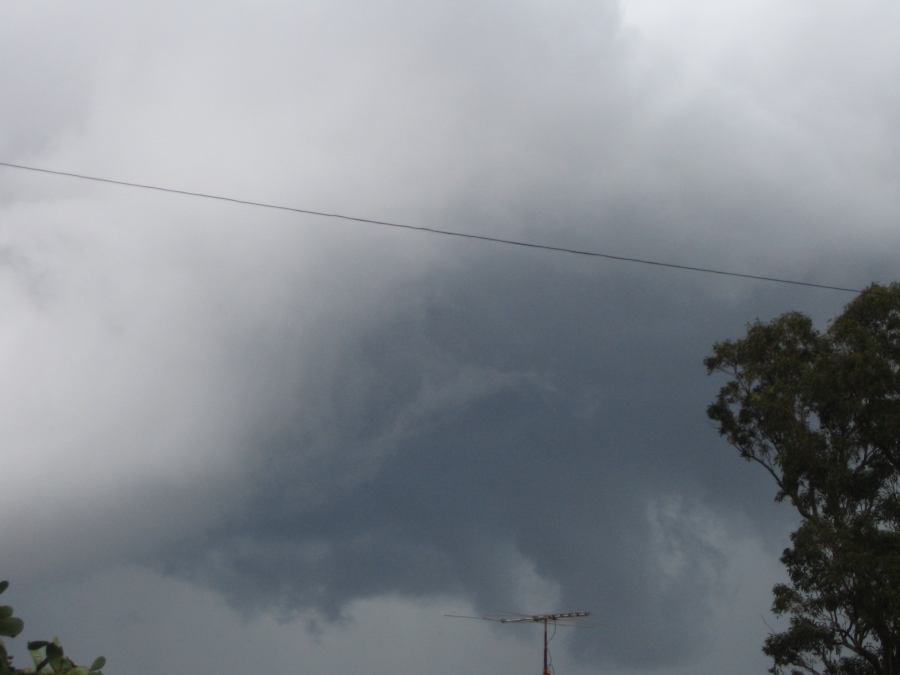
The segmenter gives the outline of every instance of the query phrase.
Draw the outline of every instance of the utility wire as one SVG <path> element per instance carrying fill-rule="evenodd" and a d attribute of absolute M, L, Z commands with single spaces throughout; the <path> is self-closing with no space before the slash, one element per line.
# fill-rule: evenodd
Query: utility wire
<path fill-rule="evenodd" d="M 271 209 L 393 228 L 416 231 L 438 235 L 476 240 L 505 245 L 544 250 L 556 252 L 667 268 L 702 273 L 852 293 L 859 294 L 861 290 L 822 283 L 808 282 L 790 279 L 678 264 L 655 260 L 616 255 L 598 251 L 565 247 L 422 226 L 418 226 L 368 218 L 249 200 L 226 196 L 140 183 L 0 161 L 0 166 L 11 168 L 84 180 L 226 202 L 262 208 Z"/>

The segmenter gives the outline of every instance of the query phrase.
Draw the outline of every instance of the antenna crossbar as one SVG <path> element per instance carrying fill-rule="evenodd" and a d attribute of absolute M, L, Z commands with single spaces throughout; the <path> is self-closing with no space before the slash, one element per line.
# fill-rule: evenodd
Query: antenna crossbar
<path fill-rule="evenodd" d="M 585 618 L 590 616 L 590 612 L 584 611 L 570 611 L 565 612 L 525 615 L 484 615 L 479 617 L 454 615 L 444 615 L 450 617 L 486 620 L 506 624 L 536 623 L 543 624 L 543 675 L 551 675 L 552 671 L 550 666 L 549 655 L 548 625 L 568 625 L 557 623 L 566 620 Z"/>
<path fill-rule="evenodd" d="M 546 614 L 538 614 L 519 617 L 493 617 L 487 616 L 482 618 L 497 621 L 501 623 L 525 623 L 532 622 L 536 623 L 549 622 L 553 622 L 564 619 L 582 618 L 590 616 L 590 612 L 569 612 Z"/>

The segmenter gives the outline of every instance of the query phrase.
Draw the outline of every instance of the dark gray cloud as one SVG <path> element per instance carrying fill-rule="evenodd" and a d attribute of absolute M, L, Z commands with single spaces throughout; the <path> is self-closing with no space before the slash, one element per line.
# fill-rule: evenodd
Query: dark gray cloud
<path fill-rule="evenodd" d="M 534 609 L 521 606 L 515 561 L 519 556 L 533 563 L 537 574 L 559 586 L 561 605 L 593 608 L 604 631 L 581 645 L 594 657 L 632 665 L 661 665 L 691 654 L 703 635 L 727 555 L 714 528 L 743 528 L 747 505 L 769 503 L 773 490 L 723 448 L 702 413 L 716 386 L 705 378 L 701 361 L 714 340 L 739 332 L 747 316 L 709 298 L 706 280 L 686 278 L 683 273 L 637 268 L 610 274 L 606 263 L 556 259 L 531 252 L 478 251 L 466 244 L 448 244 L 452 259 L 468 258 L 470 263 L 432 270 L 415 288 L 416 302 L 396 309 L 386 302 L 378 318 L 342 346 L 340 363 L 329 362 L 321 382 L 287 407 L 279 401 L 279 418 L 254 445 L 248 479 L 255 492 L 196 544 L 181 542 L 167 561 L 167 570 L 224 590 L 239 606 L 274 606 L 287 613 L 312 608 L 336 618 L 353 599 L 392 594 L 407 596 L 461 594 L 482 611 Z M 752 509 L 754 529 L 773 539 L 784 532 L 787 513 Z M 784 291 L 758 289 L 759 304 L 771 306 Z"/>

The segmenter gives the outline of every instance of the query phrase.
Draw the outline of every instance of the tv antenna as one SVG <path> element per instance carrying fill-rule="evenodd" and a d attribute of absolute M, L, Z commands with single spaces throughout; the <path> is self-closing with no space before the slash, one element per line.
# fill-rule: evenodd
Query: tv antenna
<path fill-rule="evenodd" d="M 481 616 L 470 616 L 446 614 L 447 617 L 483 620 L 506 624 L 538 623 L 543 625 L 543 668 L 542 675 L 552 675 L 549 654 L 549 646 L 548 631 L 548 625 L 552 624 L 554 628 L 554 635 L 557 626 L 570 626 L 575 625 L 576 621 L 590 616 L 590 612 L 584 611 L 570 611 L 566 612 L 527 615 L 511 613 L 490 614 Z"/>

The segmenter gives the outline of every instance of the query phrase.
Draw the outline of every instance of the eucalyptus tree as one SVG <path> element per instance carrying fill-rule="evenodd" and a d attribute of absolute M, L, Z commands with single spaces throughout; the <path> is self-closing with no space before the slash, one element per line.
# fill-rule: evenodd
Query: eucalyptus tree
<path fill-rule="evenodd" d="M 776 483 L 776 499 L 791 504 L 801 520 L 782 556 L 790 582 L 775 585 L 773 611 L 789 620 L 786 629 L 767 637 L 763 651 L 773 659 L 772 673 L 900 675 L 900 283 L 884 286 L 872 285 L 860 294 L 823 330 L 818 330 L 809 317 L 795 312 L 749 325 L 744 338 L 716 343 L 705 364 L 709 372 L 726 374 L 728 380 L 706 412 L 744 459 L 762 467 Z"/>

